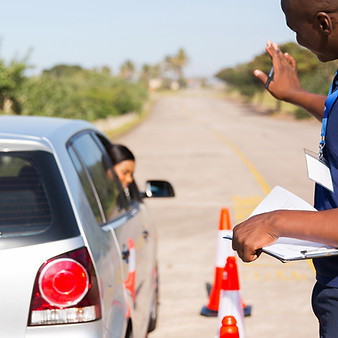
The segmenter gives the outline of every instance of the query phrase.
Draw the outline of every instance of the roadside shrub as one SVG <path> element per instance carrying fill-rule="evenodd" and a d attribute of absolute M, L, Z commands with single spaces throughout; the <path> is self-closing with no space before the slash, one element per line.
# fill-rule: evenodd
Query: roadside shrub
<path fill-rule="evenodd" d="M 148 95 L 147 89 L 140 83 L 132 83 L 123 79 L 113 77 L 108 73 L 101 73 L 94 71 L 80 71 L 77 67 L 75 72 L 66 72 L 63 66 L 62 72 L 44 72 L 41 76 L 30 78 L 27 82 L 25 89 L 25 94 L 22 98 L 23 102 L 23 110 L 22 114 L 29 115 L 38 115 L 85 119 L 90 121 L 105 118 L 112 115 L 120 115 L 129 112 L 140 112 Z"/>

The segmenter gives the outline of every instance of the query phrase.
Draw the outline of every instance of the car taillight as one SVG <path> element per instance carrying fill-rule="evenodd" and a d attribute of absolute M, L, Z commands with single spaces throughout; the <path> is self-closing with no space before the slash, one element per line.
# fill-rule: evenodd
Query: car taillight
<path fill-rule="evenodd" d="M 39 279 L 39 288 L 44 299 L 52 305 L 60 307 L 68 307 L 78 303 L 84 297 L 88 290 L 89 282 L 89 277 L 84 267 L 79 263 L 71 259 L 57 259 L 46 265 L 41 272 Z"/>
<path fill-rule="evenodd" d="M 93 321 L 101 318 L 101 307 L 97 279 L 93 265 L 87 249 L 84 247 L 50 259 L 43 264 L 39 270 L 35 281 L 30 309 L 30 313 L 28 321 L 28 326 L 42 325 L 75 323 Z"/>

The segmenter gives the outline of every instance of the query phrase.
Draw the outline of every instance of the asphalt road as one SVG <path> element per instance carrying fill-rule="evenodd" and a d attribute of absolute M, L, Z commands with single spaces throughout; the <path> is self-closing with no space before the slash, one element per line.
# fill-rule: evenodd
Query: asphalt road
<path fill-rule="evenodd" d="M 215 337 L 217 329 L 217 319 L 200 316 L 201 307 L 209 302 L 205 283 L 213 283 L 216 255 L 217 234 L 220 209 L 229 208 L 233 225 L 246 218 L 257 204 L 275 185 L 279 185 L 295 193 L 312 204 L 313 183 L 307 178 L 303 148 L 316 151 L 320 133 L 320 124 L 313 120 L 300 122 L 257 114 L 243 105 L 227 101 L 214 91 L 189 90 L 177 94 L 163 96 L 155 103 L 148 118 L 132 131 L 117 140 L 131 148 L 137 157 L 136 177 L 138 184 L 142 189 L 146 179 L 167 179 L 174 185 L 177 196 L 173 199 L 147 200 L 153 221 L 157 224 L 160 279 L 160 309 L 158 327 L 149 337 L 154 338 L 200 338 Z M 252 315 L 245 318 L 246 338 L 318 337 L 318 326 L 310 305 L 311 290 L 314 282 L 314 273 L 311 262 L 282 263 L 264 254 L 255 263 L 245 264 L 237 260 L 242 297 L 245 303 L 252 306 Z"/>

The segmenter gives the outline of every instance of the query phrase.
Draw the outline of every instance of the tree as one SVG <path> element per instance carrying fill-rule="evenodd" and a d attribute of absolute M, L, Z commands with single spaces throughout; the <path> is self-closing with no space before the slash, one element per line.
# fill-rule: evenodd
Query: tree
<path fill-rule="evenodd" d="M 297 63 L 298 74 L 302 87 L 307 90 L 316 93 L 325 95 L 328 92 L 329 86 L 332 80 L 332 76 L 337 68 L 338 64 L 338 61 L 333 61 L 325 63 L 319 62 L 315 55 L 306 49 L 294 43 L 287 43 L 279 47 L 284 53 L 288 53 L 294 57 Z M 249 100 L 253 98 L 255 94 L 262 94 L 266 91 L 264 87 L 253 75 L 254 69 L 259 69 L 266 73 L 269 73 L 271 66 L 271 59 L 267 53 L 263 53 L 257 56 L 250 62 L 236 66 L 237 67 L 223 69 L 216 74 L 215 76 L 226 83 L 228 89 L 235 90 L 237 91 Z M 278 110 L 281 103 L 279 100 L 276 100 L 276 109 Z"/>
<path fill-rule="evenodd" d="M 46 75 L 50 75 L 54 76 L 58 78 L 68 76 L 72 76 L 78 73 L 83 71 L 83 69 L 81 66 L 75 65 L 71 65 L 59 64 L 61 65 L 57 65 L 49 69 L 45 70 L 43 70 L 43 74 Z"/>
<path fill-rule="evenodd" d="M 22 103 L 21 101 L 22 91 L 26 78 L 24 75 L 24 71 L 29 67 L 26 62 L 26 58 L 22 60 L 12 60 L 7 66 L 4 60 L 0 59 L 0 110 L 1 110 L 8 114 L 11 113 L 20 114 L 22 110 Z"/>
<path fill-rule="evenodd" d="M 154 79 L 159 78 L 161 74 L 160 67 L 158 64 L 153 65 L 145 64 L 144 64 L 141 69 L 140 75 L 139 78 L 140 81 L 147 86 L 149 85 L 149 81 L 152 79 Z"/>
<path fill-rule="evenodd" d="M 136 68 L 134 64 L 131 60 L 127 60 L 121 65 L 120 69 L 120 73 L 119 73 L 122 78 L 128 80 L 132 80 L 135 78 Z"/>
<path fill-rule="evenodd" d="M 163 71 L 165 75 L 165 78 L 169 78 L 170 81 L 178 81 L 181 86 L 185 86 L 186 82 L 185 78 L 184 77 L 183 68 L 188 64 L 189 60 L 187 55 L 183 48 L 181 48 L 176 55 L 173 56 L 169 55 L 165 56 L 164 61 L 163 59 L 162 65 Z"/>
<path fill-rule="evenodd" d="M 173 57 L 172 61 L 174 65 L 174 67 L 177 73 L 179 81 L 180 81 L 184 80 L 183 69 L 188 64 L 189 60 L 189 59 L 186 53 L 183 48 L 180 48 L 177 54 Z"/>
<path fill-rule="evenodd" d="M 65 70 L 67 75 L 57 76 L 55 72 L 44 72 L 39 76 L 30 78 L 25 87 L 26 97 L 23 114 L 28 115 L 33 115 L 54 116 L 68 118 L 75 118 L 89 120 L 99 119 L 114 115 L 118 115 L 133 111 L 140 112 L 147 97 L 147 89 L 140 83 L 136 83 L 120 78 L 111 75 L 108 68 L 88 70 L 84 69 L 74 73 L 72 76 L 67 76 L 69 68 L 60 67 L 56 66 L 56 70 L 60 69 Z"/>

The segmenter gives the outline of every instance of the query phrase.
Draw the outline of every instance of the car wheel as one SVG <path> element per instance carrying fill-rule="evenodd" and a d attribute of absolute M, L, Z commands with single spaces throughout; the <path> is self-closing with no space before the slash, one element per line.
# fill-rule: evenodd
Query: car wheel
<path fill-rule="evenodd" d="M 158 269 L 156 269 L 157 273 L 156 274 L 155 283 L 156 285 L 154 289 L 153 299 L 151 307 L 149 322 L 148 328 L 148 332 L 152 332 L 156 328 L 158 315 L 159 295 L 159 286 Z"/>
<path fill-rule="evenodd" d="M 133 338 L 133 332 L 131 322 L 129 319 L 126 335 L 126 338 Z"/>

